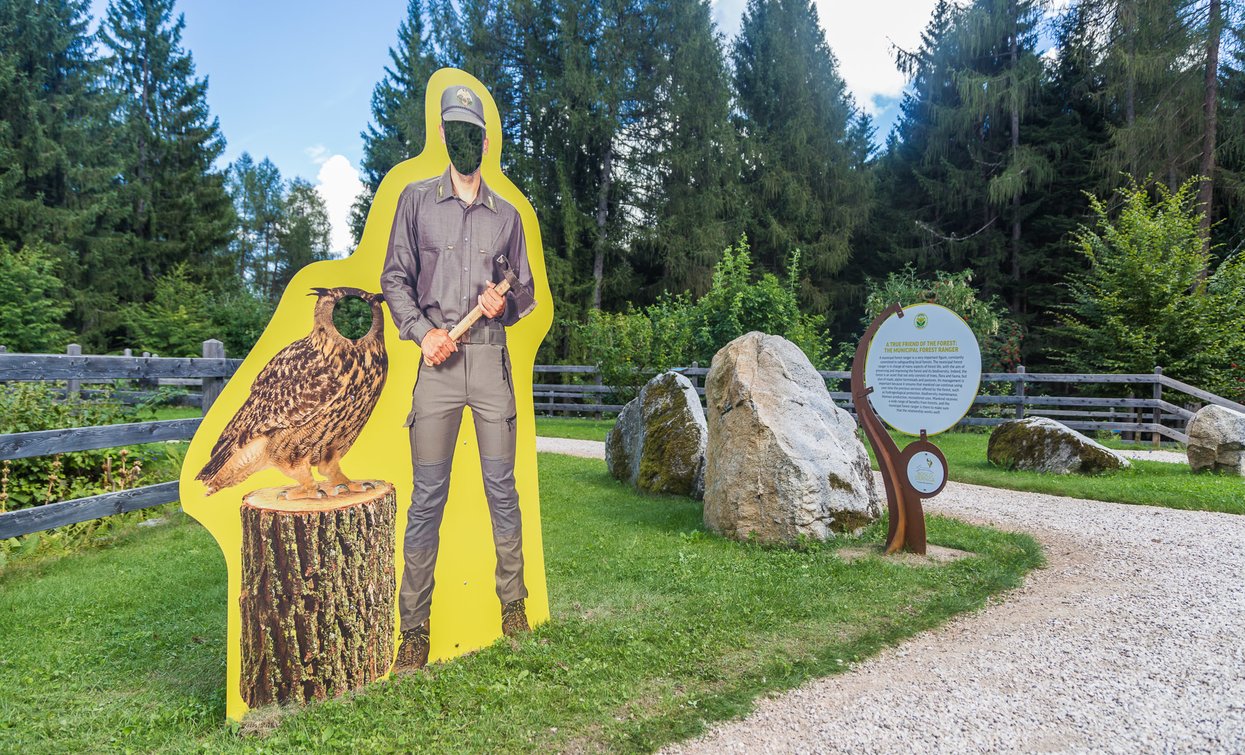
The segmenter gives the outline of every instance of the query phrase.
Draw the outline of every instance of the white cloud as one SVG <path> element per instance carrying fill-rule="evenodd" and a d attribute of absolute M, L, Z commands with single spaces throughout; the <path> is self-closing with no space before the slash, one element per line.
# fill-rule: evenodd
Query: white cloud
<path fill-rule="evenodd" d="M 328 155 L 328 150 L 320 146 L 307 150 L 309 156 L 320 165 L 316 188 L 326 205 L 332 229 L 331 246 L 334 253 L 343 255 L 352 251 L 353 243 L 349 222 L 350 210 L 355 199 L 363 188 L 359 172 L 344 155 L 336 154 Z M 314 155 L 312 150 L 319 150 Z"/>
<path fill-rule="evenodd" d="M 896 67 L 892 45 L 911 51 L 919 48 L 921 32 L 928 23 L 936 0 L 884 0 L 880 2 L 861 2 L 857 0 L 815 0 L 821 24 L 831 49 L 839 63 L 839 71 L 860 107 L 874 115 L 878 110 L 877 96 L 895 98 L 902 93 L 906 81 Z"/>

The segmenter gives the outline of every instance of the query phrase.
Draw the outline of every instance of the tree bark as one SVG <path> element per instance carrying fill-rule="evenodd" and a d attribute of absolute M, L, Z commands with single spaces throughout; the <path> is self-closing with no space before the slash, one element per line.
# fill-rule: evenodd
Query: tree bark
<path fill-rule="evenodd" d="M 607 147 L 603 160 L 596 218 L 598 230 L 596 242 L 593 273 L 594 281 L 592 304 L 593 308 L 599 310 L 601 305 L 605 247 L 607 239 L 606 228 L 608 218 L 609 198 L 612 180 L 613 141 Z"/>
<path fill-rule="evenodd" d="M 361 687 L 388 672 L 393 660 L 394 543 L 396 504 L 394 485 L 374 480 L 375 489 L 360 493 L 346 493 L 319 500 L 286 500 L 276 497 L 288 488 L 265 488 L 244 496 L 242 508 L 241 663 L 241 695 L 250 707 L 324 699 Z"/>
<path fill-rule="evenodd" d="M 1204 111 L 1204 125 L 1202 157 L 1199 171 L 1202 179 L 1199 189 L 1198 203 L 1203 212 L 1200 227 L 1204 254 L 1210 253 L 1213 202 L 1217 117 L 1217 74 L 1221 32 L 1221 0 L 1209 0 L 1208 36 L 1206 56 Z M 1202 277 L 1209 275 L 1209 269 L 1203 269 Z"/>
<path fill-rule="evenodd" d="M 1013 216 L 1011 246 L 1011 274 L 1014 286 L 1011 307 L 1012 313 L 1020 313 L 1022 305 L 1021 260 L 1020 244 L 1021 240 L 1020 206 L 1021 196 L 1018 190 L 1013 197 Z M 1020 115 L 1015 88 L 1019 85 L 1013 82 L 1013 89 L 1011 93 L 1010 124 L 1011 147 L 1013 160 L 1018 153 L 1020 141 Z M 1018 38 L 1017 19 L 1013 18 L 1013 25 L 1010 48 L 1010 60 L 1013 76 L 1018 67 Z"/>

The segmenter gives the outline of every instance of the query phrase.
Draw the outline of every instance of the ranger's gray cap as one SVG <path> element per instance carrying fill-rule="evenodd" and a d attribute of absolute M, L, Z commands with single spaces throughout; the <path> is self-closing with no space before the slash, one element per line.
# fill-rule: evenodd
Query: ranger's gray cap
<path fill-rule="evenodd" d="M 441 121 L 461 121 L 471 123 L 483 129 L 485 125 L 482 103 L 477 95 L 468 87 L 456 85 L 446 88 L 441 97 Z"/>

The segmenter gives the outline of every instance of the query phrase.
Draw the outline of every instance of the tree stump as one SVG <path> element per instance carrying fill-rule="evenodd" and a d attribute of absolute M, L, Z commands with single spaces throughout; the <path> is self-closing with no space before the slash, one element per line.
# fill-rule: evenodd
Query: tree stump
<path fill-rule="evenodd" d="M 250 707 L 329 698 L 364 685 L 388 672 L 393 658 L 394 543 L 396 504 L 394 485 L 383 481 L 369 481 L 377 487 L 365 492 L 345 493 L 317 500 L 288 500 L 277 497 L 289 488 L 264 488 L 244 496 L 242 508 L 241 659 L 241 696 Z"/>

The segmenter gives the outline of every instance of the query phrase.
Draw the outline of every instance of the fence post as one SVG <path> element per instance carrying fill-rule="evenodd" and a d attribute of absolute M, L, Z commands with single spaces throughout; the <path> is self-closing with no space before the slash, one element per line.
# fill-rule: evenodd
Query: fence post
<path fill-rule="evenodd" d="M 81 386 L 80 380 L 76 379 L 70 379 L 66 381 L 66 400 L 70 401 L 79 397 Z M 67 346 L 67 355 L 72 356 L 80 356 L 82 352 L 79 344 L 74 343 Z"/>
<path fill-rule="evenodd" d="M 1026 370 L 1023 365 L 1017 365 L 1016 370 L 1016 374 L 1022 377 L 1016 383 L 1017 388 L 1016 393 L 1020 400 L 1016 407 L 1015 414 L 1016 419 L 1024 419 L 1025 415 L 1025 401 L 1027 389 L 1024 377 Z"/>
<path fill-rule="evenodd" d="M 1159 403 L 1162 399 L 1162 385 L 1161 381 L 1162 373 L 1162 367 L 1157 365 L 1154 369 L 1153 397 L 1155 401 L 1153 412 L 1153 420 L 1156 425 L 1162 424 L 1162 410 Z M 1159 448 L 1161 444 L 1161 436 L 1157 431 L 1152 434 L 1152 440 L 1154 448 Z"/>
<path fill-rule="evenodd" d="M 224 377 L 203 377 L 202 382 L 201 405 L 204 416 L 223 390 Z M 209 339 L 202 342 L 203 358 L 224 359 L 225 355 L 223 343 L 216 339 Z"/>

